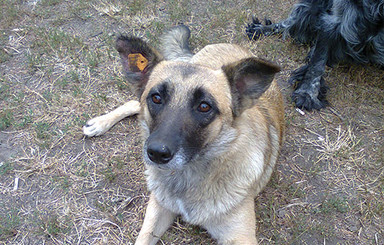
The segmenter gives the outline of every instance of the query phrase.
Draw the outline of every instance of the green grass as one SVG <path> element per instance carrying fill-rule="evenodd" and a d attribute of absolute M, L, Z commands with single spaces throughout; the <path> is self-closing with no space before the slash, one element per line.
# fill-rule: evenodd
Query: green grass
<path fill-rule="evenodd" d="M 32 110 L 27 110 L 24 106 L 24 102 L 26 95 L 24 91 L 15 91 L 11 86 L 11 81 L 5 78 L 0 76 L 0 107 L 1 105 L 0 112 L 0 130 L 4 130 L 8 129 L 12 127 L 15 129 L 19 129 L 24 128 L 32 122 Z"/>
<path fill-rule="evenodd" d="M 71 228 L 71 224 L 69 216 L 60 216 L 56 214 L 49 211 L 41 211 L 37 210 L 34 214 L 32 220 L 30 221 L 34 226 L 33 230 L 35 234 L 42 235 L 50 239 L 59 238 L 59 236 L 62 236 L 69 232 Z"/>
<path fill-rule="evenodd" d="M 6 241 L 6 239 L 16 236 L 18 232 L 18 227 L 21 225 L 22 221 L 20 217 L 20 213 L 16 209 L 5 207 L 3 203 L 0 204 L 3 210 L 6 210 L 6 214 L 0 214 L 0 242 L 2 241 Z"/>
<path fill-rule="evenodd" d="M 50 181 L 53 185 L 53 186 L 58 188 L 66 192 L 70 191 L 70 189 L 73 184 L 71 180 L 68 176 L 53 176 L 50 180 Z"/>
<path fill-rule="evenodd" d="M 75 167 L 76 170 L 74 172 L 75 175 L 81 177 L 85 178 L 85 177 L 89 176 L 89 171 L 87 162 L 83 161 L 76 163 L 74 167 Z"/>
<path fill-rule="evenodd" d="M 0 175 L 5 175 L 7 174 L 14 169 L 13 164 L 12 162 L 8 161 L 4 162 L 1 162 L 0 167 Z"/>
<path fill-rule="evenodd" d="M 0 77 L 0 96 L 1 100 L 5 101 L 5 100 L 9 98 L 11 93 L 11 89 L 9 83 L 10 85 L 10 81 L 5 78 L 1 76 Z"/>
<path fill-rule="evenodd" d="M 320 212 L 327 214 L 334 214 L 335 212 L 344 213 L 348 212 L 349 210 L 349 204 L 347 200 L 342 198 L 336 197 L 330 197 L 323 201 L 319 209 Z"/>
<path fill-rule="evenodd" d="M 60 3 L 62 3 L 62 1 L 60 0 L 42 0 L 41 3 L 43 6 L 54 6 Z"/>
<path fill-rule="evenodd" d="M 30 67 L 32 71 L 35 72 L 40 69 L 44 69 L 43 59 L 41 58 L 40 54 L 34 53 L 32 54 L 27 54 L 27 58 L 29 69 Z"/>
<path fill-rule="evenodd" d="M 5 62 L 9 60 L 10 56 L 4 49 L 0 49 L 0 64 Z M 3 46 L 4 46 L 1 41 L 0 39 L 0 45 Z"/>
<path fill-rule="evenodd" d="M 127 4 L 126 9 L 127 9 L 129 14 L 131 15 L 135 15 L 140 13 L 145 7 L 145 1 L 135 0 L 125 3 Z"/>
<path fill-rule="evenodd" d="M 3 27 L 9 27 L 13 25 L 17 21 L 18 21 L 22 14 L 22 11 L 20 11 L 20 5 L 16 4 L 14 4 L 14 1 L 10 0 L 2 0 L 0 3 L 0 22 Z"/>
<path fill-rule="evenodd" d="M 0 111 L 0 130 L 4 130 L 11 126 L 14 122 L 15 120 L 13 116 L 13 112 L 10 110 L 3 110 L 5 111 Z"/>
<path fill-rule="evenodd" d="M 108 167 L 104 169 L 102 169 L 101 173 L 104 177 L 104 179 L 110 183 L 111 183 L 116 179 L 117 175 L 114 171 L 113 168 L 109 167 Z"/>
<path fill-rule="evenodd" d="M 47 55 L 54 56 L 58 56 L 59 58 L 63 58 L 68 55 L 72 54 L 76 54 L 76 51 L 80 51 L 84 44 L 80 38 L 75 35 L 71 35 L 64 31 L 59 28 L 48 28 L 50 29 L 42 28 L 38 28 L 36 31 L 36 38 L 32 44 L 32 48 L 37 49 L 43 52 Z"/>
<path fill-rule="evenodd" d="M 46 140 L 50 138 L 52 136 L 50 135 L 51 129 L 50 131 L 51 126 L 46 122 L 36 122 L 38 123 L 34 123 L 35 130 L 37 138 L 40 139 Z"/>

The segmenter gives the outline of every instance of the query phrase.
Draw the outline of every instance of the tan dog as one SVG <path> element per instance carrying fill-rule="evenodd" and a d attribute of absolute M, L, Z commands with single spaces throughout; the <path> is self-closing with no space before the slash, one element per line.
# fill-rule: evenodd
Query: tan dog
<path fill-rule="evenodd" d="M 257 244 L 255 228 L 254 198 L 267 183 L 273 170 L 283 138 L 284 122 L 283 104 L 279 88 L 273 78 L 279 67 L 266 61 L 255 58 L 250 52 L 238 46 L 230 44 L 216 44 L 207 46 L 193 56 L 188 47 L 189 30 L 186 26 L 179 26 L 170 30 L 162 39 L 162 56 L 139 38 L 119 37 L 116 45 L 121 57 L 123 66 L 129 81 L 134 86 L 141 102 L 132 101 L 106 115 L 90 120 L 84 128 L 84 133 L 89 136 L 101 134 L 122 118 L 137 113 L 142 124 L 144 144 L 143 155 L 145 161 L 148 187 L 151 193 L 142 229 L 135 244 L 155 244 L 172 223 L 176 215 L 180 215 L 188 222 L 204 227 L 221 244 Z"/>

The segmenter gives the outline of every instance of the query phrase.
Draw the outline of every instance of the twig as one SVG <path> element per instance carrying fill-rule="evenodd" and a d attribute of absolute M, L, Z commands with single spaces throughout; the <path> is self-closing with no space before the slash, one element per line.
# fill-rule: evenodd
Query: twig
<path fill-rule="evenodd" d="M 17 191 L 19 183 L 19 177 L 15 177 L 13 191 Z"/>
<path fill-rule="evenodd" d="M 329 105 L 328 109 L 342 121 L 345 121 L 345 119 L 342 115 L 341 117 L 341 114 L 336 111 L 336 109 L 335 109 L 330 106 Z"/>

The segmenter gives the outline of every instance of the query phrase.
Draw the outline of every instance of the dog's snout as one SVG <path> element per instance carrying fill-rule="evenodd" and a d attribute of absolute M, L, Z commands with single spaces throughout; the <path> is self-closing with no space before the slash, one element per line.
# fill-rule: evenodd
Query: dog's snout
<path fill-rule="evenodd" d="M 158 164 L 165 164 L 169 162 L 173 157 L 173 153 L 172 152 L 166 145 L 159 143 L 150 143 L 152 144 L 148 145 L 147 152 L 147 154 L 150 160 Z"/>

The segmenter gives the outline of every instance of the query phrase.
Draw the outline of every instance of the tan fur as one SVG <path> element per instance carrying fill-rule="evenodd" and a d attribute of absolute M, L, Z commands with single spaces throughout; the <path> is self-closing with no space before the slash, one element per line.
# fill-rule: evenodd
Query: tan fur
<path fill-rule="evenodd" d="M 155 244 L 172 223 L 175 216 L 180 214 L 185 221 L 204 227 L 221 244 L 257 244 L 256 233 L 256 224 L 254 206 L 254 198 L 268 182 L 276 162 L 283 137 L 284 127 L 284 113 L 282 97 L 278 86 L 274 80 L 267 90 L 257 99 L 245 105 L 252 108 L 245 108 L 240 114 L 235 116 L 233 110 L 233 97 L 227 75 L 223 70 L 223 66 L 234 64 L 242 59 L 254 57 L 250 52 L 236 45 L 228 44 L 215 44 L 207 46 L 189 59 L 184 56 L 183 61 L 165 60 L 157 64 L 152 71 L 141 96 L 139 119 L 142 123 L 144 141 L 150 136 L 150 127 L 154 122 L 149 111 L 146 99 L 151 89 L 166 80 L 170 80 L 174 96 L 168 107 L 177 112 L 188 97 L 193 88 L 202 87 L 215 98 L 220 114 L 204 129 L 206 133 L 203 144 L 203 158 L 186 165 L 180 170 L 176 169 L 164 170 L 152 164 L 146 164 L 146 173 L 148 186 L 151 194 L 142 228 L 135 244 Z M 183 190 L 182 194 L 175 194 L 178 189 Z M 112 121 L 119 117 L 108 117 Z M 105 130 L 95 130 L 101 133 Z M 174 185 L 176 189 L 169 189 Z"/>

